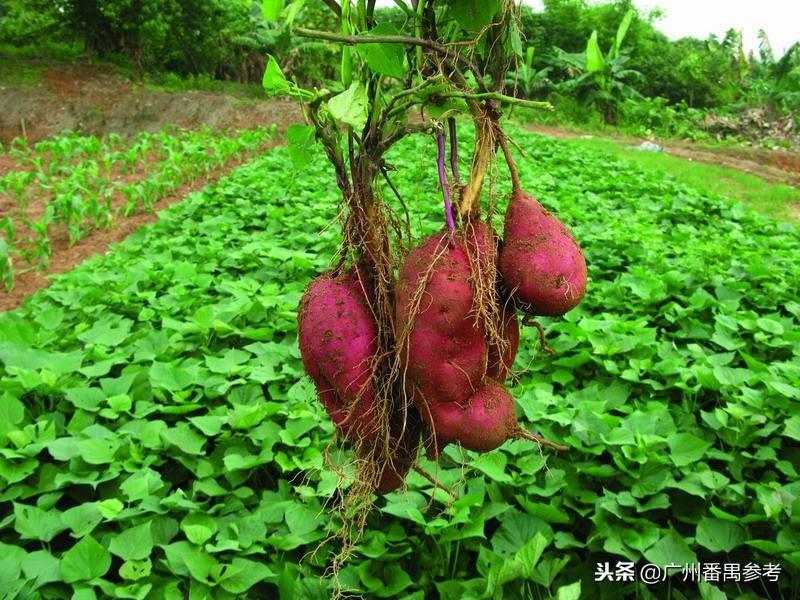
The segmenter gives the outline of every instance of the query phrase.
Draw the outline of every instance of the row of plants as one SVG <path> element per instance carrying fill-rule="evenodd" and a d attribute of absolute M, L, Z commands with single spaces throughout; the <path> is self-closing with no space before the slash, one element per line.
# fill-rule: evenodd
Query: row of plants
<path fill-rule="evenodd" d="M 304 164 L 300 178 L 287 150 L 279 147 L 169 210 L 108 254 L 87 262 L 0 319 L 0 596 L 68 598 L 328 598 L 338 586 L 367 597 L 467 599 L 486 598 L 729 598 L 796 597 L 800 583 L 800 489 L 797 467 L 800 462 L 800 303 L 800 238 L 796 227 L 761 216 L 745 206 L 683 186 L 668 177 L 601 154 L 508 128 L 525 156 L 517 161 L 523 183 L 550 209 L 567 216 L 586 253 L 590 282 L 584 302 L 561 320 L 540 320 L 555 356 L 537 353 L 538 332 L 525 330 L 516 362 L 513 392 L 522 425 L 569 446 L 568 452 L 548 456 L 526 441 L 510 441 L 494 452 L 479 454 L 448 446 L 438 462 L 418 461 L 448 493 L 412 471 L 405 489 L 377 499 L 358 546 L 333 582 L 325 576 L 342 518 L 328 509 L 353 474 L 332 469 L 350 462 L 350 451 L 331 448 L 333 428 L 300 361 L 296 330 L 298 303 L 309 281 L 327 268 L 340 240 L 329 225 L 338 213 L 338 195 L 329 165 L 318 157 Z M 401 141 L 386 157 L 398 192 L 415 203 L 414 239 L 438 231 L 442 217 L 434 138 L 418 136 Z M 621 561 L 656 565 L 701 563 L 778 564 L 777 579 L 684 581 L 680 570 L 651 587 L 639 581 L 595 583 L 596 564 Z M 507 172 L 499 164 L 486 195 L 508 197 Z M 466 128 L 459 132 L 459 155 L 466 157 L 475 137 Z M 387 188 L 386 201 L 403 211 Z"/>
<path fill-rule="evenodd" d="M 11 143 L 6 156 L 16 161 L 17 169 L 0 176 L 0 202 L 9 206 L 0 222 L 0 277 L 7 290 L 12 288 L 15 271 L 32 268 L 47 269 L 52 250 L 52 238 L 60 231 L 66 232 L 69 244 L 73 244 L 98 228 L 111 226 L 118 216 L 127 217 L 142 211 L 151 211 L 159 200 L 175 192 L 182 186 L 217 172 L 231 160 L 238 161 L 262 150 L 274 134 L 274 129 L 256 128 L 224 136 L 209 129 L 139 134 L 129 142 L 114 133 L 100 138 L 69 133 L 30 146 L 18 140 Z"/>

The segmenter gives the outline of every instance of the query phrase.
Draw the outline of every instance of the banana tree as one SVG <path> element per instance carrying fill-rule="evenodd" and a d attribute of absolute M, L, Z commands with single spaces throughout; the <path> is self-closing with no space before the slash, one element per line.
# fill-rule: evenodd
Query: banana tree
<path fill-rule="evenodd" d="M 506 88 L 514 90 L 517 94 L 529 99 L 538 92 L 541 93 L 552 84 L 548 76 L 553 67 L 549 66 L 541 69 L 535 69 L 533 65 L 534 51 L 534 47 L 527 47 L 525 55 L 525 60 L 518 64 L 515 72 L 510 73 L 506 81 Z"/>
<path fill-rule="evenodd" d="M 642 97 L 627 81 L 641 77 L 640 72 L 624 67 L 630 58 L 622 51 L 622 45 L 636 11 L 630 9 L 619 24 L 614 41 L 605 56 L 599 47 L 597 30 L 593 31 L 587 42 L 586 50 L 582 53 L 567 53 L 556 47 L 555 64 L 568 70 L 575 77 L 559 85 L 561 89 L 575 93 L 579 100 L 588 105 L 595 106 L 601 111 L 604 122 L 608 124 L 616 124 L 618 104 L 624 99 Z"/>

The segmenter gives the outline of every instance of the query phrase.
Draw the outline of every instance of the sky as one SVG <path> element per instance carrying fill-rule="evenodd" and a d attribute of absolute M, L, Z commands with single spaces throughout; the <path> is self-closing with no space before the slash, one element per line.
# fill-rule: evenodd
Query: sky
<path fill-rule="evenodd" d="M 673 40 L 688 36 L 704 39 L 712 32 L 722 38 L 726 31 L 731 28 L 742 30 L 744 44 L 746 51 L 758 51 L 758 30 L 762 28 L 766 31 L 776 56 L 780 57 L 793 43 L 800 40 L 800 0 L 632 0 L 641 12 L 645 13 L 654 8 L 661 8 L 664 14 L 656 23 L 656 27 Z M 389 6 L 394 4 L 392 0 L 378 0 L 378 6 Z M 523 0 L 536 8 L 542 4 L 536 0 Z"/>

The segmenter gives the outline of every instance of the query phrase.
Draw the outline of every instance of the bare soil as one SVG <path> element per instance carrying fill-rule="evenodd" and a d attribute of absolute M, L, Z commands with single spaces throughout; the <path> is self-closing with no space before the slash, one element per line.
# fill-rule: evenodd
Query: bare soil
<path fill-rule="evenodd" d="M 49 67 L 47 61 L 39 61 L 45 65 L 40 82 L 34 85 L 0 85 L 0 141 L 7 142 L 23 133 L 31 143 L 64 130 L 74 130 L 86 135 L 100 135 L 108 132 L 129 135 L 142 131 L 156 132 L 168 125 L 190 128 L 206 126 L 216 129 L 240 129 L 277 124 L 281 131 L 287 125 L 302 119 L 297 104 L 284 100 L 273 99 L 260 101 L 217 93 L 194 91 L 175 93 L 151 90 L 126 80 L 109 67 L 82 64 L 54 63 Z"/>

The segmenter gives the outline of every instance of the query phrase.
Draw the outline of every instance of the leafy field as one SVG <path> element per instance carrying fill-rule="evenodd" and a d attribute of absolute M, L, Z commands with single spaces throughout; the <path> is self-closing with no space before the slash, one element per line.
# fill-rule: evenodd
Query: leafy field
<path fill-rule="evenodd" d="M 740 204 L 700 193 L 654 173 L 552 140 L 516 131 L 527 157 L 520 162 L 523 184 L 567 220 L 586 251 L 590 280 L 584 304 L 561 320 L 542 320 L 557 357 L 533 353 L 537 336 L 526 330 L 516 366 L 520 378 L 512 390 L 527 428 L 571 446 L 569 452 L 545 459 L 530 442 L 516 441 L 478 458 L 449 447 L 439 468 L 422 459 L 420 465 L 459 495 L 455 502 L 413 473 L 407 491 L 380 498 L 356 556 L 339 572 L 340 585 L 369 597 L 517 598 L 633 596 L 635 583 L 596 585 L 595 562 L 781 564 L 779 582 L 725 583 L 721 591 L 674 576 L 669 584 L 637 589 L 642 597 L 708 598 L 794 597 L 800 584 L 800 403 L 800 238 L 796 227 L 771 220 Z M 320 159 L 297 176 L 284 149 L 275 149 L 199 194 L 194 194 L 104 257 L 94 258 L 38 294 L 20 310 L 0 315 L 0 596 L 82 598 L 104 595 L 121 598 L 328 598 L 332 582 L 320 578 L 336 548 L 321 543 L 340 523 L 325 509 L 337 483 L 324 455 L 333 430 L 301 365 L 295 335 L 297 303 L 307 282 L 327 266 L 337 246 L 337 198 L 331 174 Z M 419 234 L 438 228 L 441 221 L 432 140 L 405 140 L 392 154 L 395 181 L 416 215 L 427 210 L 428 220 L 411 224 Z M 497 186 L 500 218 L 506 189 Z M 462 135 L 465 157 L 472 139 Z"/>
<path fill-rule="evenodd" d="M 264 148 L 270 136 L 265 129 L 257 128 L 228 135 L 219 135 L 208 128 L 191 131 L 165 131 L 157 134 L 141 133 L 130 141 L 112 133 L 102 138 L 66 133 L 28 147 L 25 138 L 15 138 L 6 152 L 0 152 L 0 160 L 11 166 L 6 172 L 0 172 L 0 280 L 8 291 L 13 285 L 15 272 L 32 268 L 47 269 L 53 249 L 53 239 L 64 237 L 71 245 L 98 228 L 111 226 L 116 219 L 151 210 L 160 199 L 179 190 L 186 183 L 192 183 L 227 164 L 229 160 L 238 160 Z"/>
<path fill-rule="evenodd" d="M 763 212 L 777 218 L 790 219 L 798 217 L 797 210 L 800 205 L 800 189 L 789 185 L 768 182 L 761 178 L 727 166 L 706 164 L 671 155 L 665 152 L 650 152 L 637 150 L 622 142 L 611 139 L 582 136 L 567 140 L 568 144 L 594 149 L 627 160 L 634 161 L 646 169 L 656 169 L 670 175 L 680 182 L 693 187 L 743 201 Z"/>

